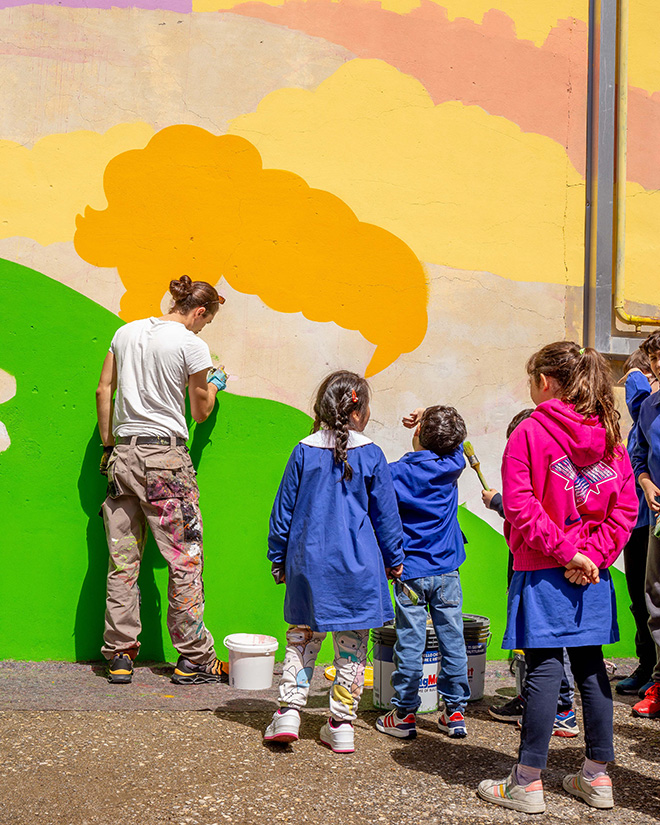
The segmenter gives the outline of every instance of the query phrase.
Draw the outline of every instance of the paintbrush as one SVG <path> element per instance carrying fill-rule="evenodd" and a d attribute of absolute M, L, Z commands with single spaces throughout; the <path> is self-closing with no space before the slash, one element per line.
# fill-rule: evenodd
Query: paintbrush
<path fill-rule="evenodd" d="M 414 591 L 403 581 L 399 580 L 403 593 L 408 597 L 414 606 L 418 605 L 419 598 L 418 594 Z"/>
<path fill-rule="evenodd" d="M 480 468 L 480 463 L 477 457 L 474 449 L 470 442 L 465 441 L 463 445 L 464 453 L 471 467 L 477 474 L 484 490 L 490 490 L 489 486 L 485 480 Z"/>

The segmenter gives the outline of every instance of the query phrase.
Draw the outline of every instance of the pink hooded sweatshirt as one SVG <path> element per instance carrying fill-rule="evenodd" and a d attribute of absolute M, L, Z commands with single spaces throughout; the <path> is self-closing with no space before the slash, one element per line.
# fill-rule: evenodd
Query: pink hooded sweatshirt
<path fill-rule="evenodd" d="M 505 537 L 514 558 L 513 569 L 527 571 L 565 566 L 577 552 L 585 553 L 600 569 L 609 567 L 622 551 L 637 521 L 638 505 L 634 477 L 628 455 L 622 446 L 616 447 L 615 457 L 605 458 L 606 431 L 597 417 L 584 418 L 569 405 L 557 399 L 552 399 L 539 405 L 531 416 L 520 424 L 511 435 L 503 456 L 502 472 L 503 484 L 502 497 L 506 520 L 504 527 Z"/>

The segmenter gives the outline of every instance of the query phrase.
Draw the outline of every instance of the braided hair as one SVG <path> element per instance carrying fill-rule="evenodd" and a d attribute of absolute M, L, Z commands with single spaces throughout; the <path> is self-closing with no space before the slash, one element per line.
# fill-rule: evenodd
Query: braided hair
<path fill-rule="evenodd" d="M 334 459 L 335 464 L 343 467 L 341 478 L 350 481 L 354 475 L 348 460 L 348 444 L 350 429 L 350 414 L 355 411 L 361 419 L 367 413 L 370 397 L 370 389 L 366 380 L 355 373 L 343 370 L 339 370 L 326 377 L 319 387 L 314 405 L 315 418 L 312 432 L 317 432 L 322 428 L 335 433 Z"/>

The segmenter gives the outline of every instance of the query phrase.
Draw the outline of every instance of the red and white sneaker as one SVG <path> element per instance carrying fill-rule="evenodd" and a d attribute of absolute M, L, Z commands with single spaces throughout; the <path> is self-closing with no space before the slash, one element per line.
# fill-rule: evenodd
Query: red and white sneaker
<path fill-rule="evenodd" d="M 319 736 L 321 743 L 325 745 L 336 753 L 350 753 L 354 752 L 354 730 L 352 722 L 336 722 L 330 718 L 321 729 Z"/>
<path fill-rule="evenodd" d="M 438 719 L 438 727 L 440 731 L 448 734 L 450 738 L 464 738 L 468 735 L 464 716 L 462 712 L 457 710 L 449 715 L 446 705 L 442 705 L 440 709 L 440 715 Z"/>
<path fill-rule="evenodd" d="M 614 807 L 611 778 L 606 774 L 601 774 L 592 780 L 588 780 L 581 772 L 579 773 L 565 776 L 563 780 L 563 788 L 569 793 L 582 799 L 591 806 L 596 808 L 603 809 Z"/>
<path fill-rule="evenodd" d="M 646 718 L 660 718 L 660 682 L 655 681 L 646 692 L 644 698 L 633 706 L 632 713 L 634 716 Z"/>
<path fill-rule="evenodd" d="M 295 708 L 280 708 L 274 714 L 271 722 L 264 733 L 264 741 L 269 742 L 278 742 L 287 743 L 299 740 L 299 730 L 301 721 L 299 711 Z"/>
<path fill-rule="evenodd" d="M 379 717 L 376 721 L 376 727 L 379 732 L 398 738 L 408 739 L 412 739 L 416 738 L 416 718 L 415 713 L 411 712 L 404 717 L 400 717 L 396 708 L 383 716 Z"/>

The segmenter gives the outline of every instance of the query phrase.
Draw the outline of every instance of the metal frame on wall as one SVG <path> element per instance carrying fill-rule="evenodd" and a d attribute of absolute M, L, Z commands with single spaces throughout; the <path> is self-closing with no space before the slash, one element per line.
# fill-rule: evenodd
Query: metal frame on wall
<path fill-rule="evenodd" d="M 625 308 L 624 294 L 625 206 L 627 133 L 627 62 L 628 40 L 628 0 L 590 0 L 587 138 L 587 188 L 585 250 L 584 318 L 583 329 L 584 343 L 614 358 L 624 358 L 636 348 L 651 328 L 660 327 L 660 318 L 630 315 Z"/>

